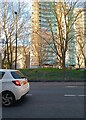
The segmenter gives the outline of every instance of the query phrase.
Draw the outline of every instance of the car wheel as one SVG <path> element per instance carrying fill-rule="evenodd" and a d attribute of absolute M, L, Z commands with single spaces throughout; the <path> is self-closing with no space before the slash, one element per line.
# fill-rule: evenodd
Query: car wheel
<path fill-rule="evenodd" d="M 14 95 L 10 92 L 8 91 L 4 92 L 2 94 L 2 105 L 5 106 L 10 106 L 14 103 L 15 99 Z"/>

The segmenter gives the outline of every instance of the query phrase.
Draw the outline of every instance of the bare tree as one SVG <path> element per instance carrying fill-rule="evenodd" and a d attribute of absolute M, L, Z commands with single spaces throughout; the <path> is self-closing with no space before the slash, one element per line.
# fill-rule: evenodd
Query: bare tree
<path fill-rule="evenodd" d="M 55 18 L 56 22 L 55 25 L 56 23 L 57 32 L 55 33 L 53 29 L 53 25 L 52 18 L 51 16 L 47 18 L 45 18 L 48 23 L 49 29 L 48 31 L 50 31 L 51 35 L 50 35 L 52 39 L 52 43 L 54 47 L 54 52 L 55 52 L 57 57 L 58 63 L 63 69 L 65 69 L 65 65 L 66 55 L 69 48 L 69 51 L 72 51 L 73 49 L 74 48 L 70 49 L 70 44 L 74 44 L 73 43 L 75 44 L 76 40 L 75 42 L 75 33 L 74 26 L 78 19 L 79 19 L 79 14 L 83 11 L 80 9 L 75 15 L 75 9 L 78 2 L 77 1 L 75 2 L 69 2 L 66 1 L 62 2 L 56 3 L 58 2 L 52 2 L 48 3 L 50 6 L 49 5 L 50 9 L 47 9 L 45 6 L 44 13 L 47 11 L 51 13 L 52 12 Z M 49 38 L 48 40 L 44 39 L 48 42 L 47 43 L 51 44 L 47 41 L 49 41 Z"/>
<path fill-rule="evenodd" d="M 16 5 L 17 15 L 17 22 L 16 19 L 15 12 L 14 3 L 12 2 L 4 2 L 0 3 L 1 8 L 2 7 L 1 11 L 2 10 L 1 14 L 2 16 L 3 27 L 2 31 L 5 37 L 5 42 L 4 53 L 3 57 L 4 56 L 2 61 L 3 63 L 3 67 L 12 68 L 13 65 L 15 61 L 15 50 L 12 49 L 15 49 L 15 43 L 16 27 L 16 23 L 17 25 L 17 37 L 18 47 L 20 44 L 23 48 L 22 43 L 23 45 L 23 41 L 25 41 L 24 43 L 29 45 L 29 28 L 30 30 L 29 23 L 30 19 L 29 10 L 27 7 L 28 6 L 26 2 L 25 4 L 23 1 L 23 3 L 19 1 Z"/>
<path fill-rule="evenodd" d="M 46 55 L 47 54 L 46 49 L 46 45 L 45 47 L 46 42 L 42 36 L 43 32 L 42 34 L 40 30 L 40 34 L 39 32 L 34 32 L 33 30 L 33 33 L 30 33 L 34 36 L 32 37 L 31 38 L 31 44 L 32 54 L 33 54 L 35 58 L 39 58 L 37 60 L 35 59 L 37 63 L 38 61 L 38 66 L 41 67 L 44 65 L 46 60 L 47 60 Z M 36 37 L 35 35 L 39 36 L 38 37 L 37 36 L 38 41 L 34 41 L 34 37 Z M 41 37 L 40 35 L 41 33 Z M 35 51 L 35 52 L 34 53 L 34 51 Z"/>
<path fill-rule="evenodd" d="M 86 66 L 86 62 L 85 53 L 84 48 L 85 50 L 85 38 L 84 31 L 85 27 L 84 29 L 84 24 L 85 20 L 84 19 L 84 14 L 85 10 L 86 9 L 82 8 L 81 7 L 82 13 L 79 14 L 78 18 L 80 18 L 76 21 L 75 25 L 76 31 L 75 30 L 76 34 L 76 38 L 77 50 L 77 56 L 78 64 L 79 68 L 82 67 Z M 78 11 L 77 9 L 76 12 Z"/>

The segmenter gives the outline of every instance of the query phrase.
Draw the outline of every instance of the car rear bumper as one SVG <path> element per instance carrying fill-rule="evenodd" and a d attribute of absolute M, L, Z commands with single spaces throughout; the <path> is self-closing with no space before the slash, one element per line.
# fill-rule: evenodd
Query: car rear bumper
<path fill-rule="evenodd" d="M 29 92 L 30 88 L 29 82 L 27 86 L 28 87 L 22 88 L 24 87 L 19 88 L 19 86 L 15 94 L 15 99 L 18 100 L 23 96 L 27 94 Z"/>

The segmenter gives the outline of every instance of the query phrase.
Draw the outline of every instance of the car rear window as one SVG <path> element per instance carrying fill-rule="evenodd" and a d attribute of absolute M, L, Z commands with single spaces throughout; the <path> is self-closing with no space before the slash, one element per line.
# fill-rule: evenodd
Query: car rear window
<path fill-rule="evenodd" d="M 14 79 L 18 79 L 25 78 L 25 76 L 19 71 L 15 71 L 11 72 L 11 73 Z"/>
<path fill-rule="evenodd" d="M 1 72 L 0 70 L 0 79 L 2 79 L 3 75 L 4 77 L 5 72 Z"/>

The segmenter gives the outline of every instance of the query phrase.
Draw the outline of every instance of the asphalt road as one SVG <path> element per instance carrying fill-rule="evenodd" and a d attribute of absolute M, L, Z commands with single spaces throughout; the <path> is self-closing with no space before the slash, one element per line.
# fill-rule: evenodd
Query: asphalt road
<path fill-rule="evenodd" d="M 23 98 L 17 102 L 16 103 L 14 106 L 6 108 L 7 107 L 3 107 L 2 110 L 2 118 L 84 118 L 85 112 L 85 99 L 86 97 L 84 84 L 83 83 L 79 83 L 73 82 L 74 83 L 68 82 L 33 82 L 31 84 L 30 82 L 31 88 L 29 94 L 28 94 Z"/>

